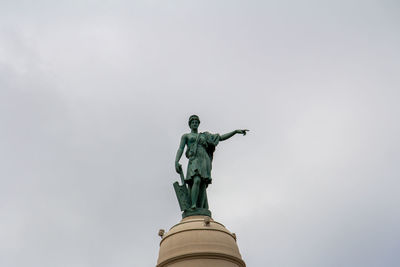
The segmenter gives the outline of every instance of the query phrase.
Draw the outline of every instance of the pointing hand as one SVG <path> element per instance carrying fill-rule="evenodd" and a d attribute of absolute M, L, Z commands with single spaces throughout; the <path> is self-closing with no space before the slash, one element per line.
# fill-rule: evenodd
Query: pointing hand
<path fill-rule="evenodd" d="M 237 130 L 237 133 L 241 134 L 246 135 L 246 132 L 250 130 L 247 129 L 240 129 L 242 130 Z"/>

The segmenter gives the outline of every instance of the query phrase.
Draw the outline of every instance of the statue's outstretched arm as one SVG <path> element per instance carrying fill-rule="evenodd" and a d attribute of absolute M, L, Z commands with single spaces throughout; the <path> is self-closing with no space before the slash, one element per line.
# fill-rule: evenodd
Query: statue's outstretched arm
<path fill-rule="evenodd" d="M 180 168 L 183 166 L 180 164 L 179 165 L 179 160 L 180 160 L 184 150 L 184 148 L 186 144 L 186 135 L 183 135 L 181 138 L 180 144 L 176 155 L 175 164 L 175 168 L 178 173 L 180 172 Z"/>
<path fill-rule="evenodd" d="M 220 136 L 220 141 L 223 141 L 228 139 L 234 135 L 237 134 L 241 134 L 246 135 L 246 132 L 250 130 L 244 129 L 242 130 L 237 130 L 224 134 Z"/>

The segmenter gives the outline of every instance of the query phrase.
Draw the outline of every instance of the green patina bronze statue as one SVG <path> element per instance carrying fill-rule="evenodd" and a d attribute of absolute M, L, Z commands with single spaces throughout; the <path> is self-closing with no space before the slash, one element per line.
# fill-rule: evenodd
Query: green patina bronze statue
<path fill-rule="evenodd" d="M 220 141 L 226 140 L 236 134 L 241 134 L 246 135 L 247 130 L 236 130 L 222 135 L 216 134 L 212 134 L 207 132 L 199 133 L 198 129 L 200 122 L 198 115 L 192 115 L 189 119 L 189 125 L 191 132 L 183 135 L 180 142 L 175 161 L 175 168 L 181 177 L 182 185 L 179 185 L 178 182 L 174 183 L 174 187 L 177 195 L 178 201 L 183 212 L 183 217 L 194 215 L 204 215 L 211 216 L 211 213 L 208 208 L 208 203 L 206 189 L 212 181 L 211 174 L 213 155 L 216 147 Z M 185 146 L 187 147 L 185 155 L 189 160 L 187 170 L 186 179 L 183 174 L 182 166 L 179 162 L 183 153 Z"/>

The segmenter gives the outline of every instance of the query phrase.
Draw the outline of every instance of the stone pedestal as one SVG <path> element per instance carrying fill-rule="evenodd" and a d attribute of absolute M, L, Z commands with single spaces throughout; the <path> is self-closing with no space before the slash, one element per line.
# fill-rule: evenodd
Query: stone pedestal
<path fill-rule="evenodd" d="M 207 216 L 190 216 L 185 218 L 179 223 L 174 226 L 162 237 L 157 265 L 157 267 L 244 267 L 246 266 L 240 255 L 238 247 L 236 243 L 236 236 L 230 232 L 220 223 L 213 220 Z"/>

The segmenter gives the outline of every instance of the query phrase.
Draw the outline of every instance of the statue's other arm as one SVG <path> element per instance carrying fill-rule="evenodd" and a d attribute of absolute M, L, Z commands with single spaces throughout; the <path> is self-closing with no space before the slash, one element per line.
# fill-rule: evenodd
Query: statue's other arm
<path fill-rule="evenodd" d="M 180 172 L 180 168 L 183 166 L 180 164 L 179 165 L 179 160 L 180 160 L 184 150 L 184 148 L 186 144 L 187 140 L 187 136 L 184 134 L 181 138 L 180 144 L 176 155 L 175 164 L 175 168 L 178 173 Z"/>
<path fill-rule="evenodd" d="M 237 130 L 224 134 L 220 136 L 220 141 L 223 141 L 228 139 L 236 134 L 241 134 L 246 135 L 246 132 L 250 130 L 245 129 L 243 130 Z"/>

